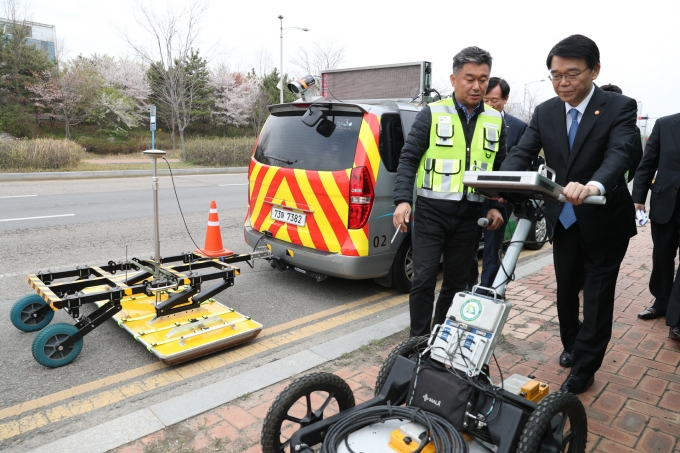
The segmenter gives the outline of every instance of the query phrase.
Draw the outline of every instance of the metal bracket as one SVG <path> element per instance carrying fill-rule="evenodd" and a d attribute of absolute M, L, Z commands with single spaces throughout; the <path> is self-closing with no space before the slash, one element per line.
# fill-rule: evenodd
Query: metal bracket
<path fill-rule="evenodd" d="M 250 259 L 264 259 L 268 260 L 272 258 L 273 254 L 271 250 L 270 250 L 265 246 L 260 246 L 250 253 Z"/>
<path fill-rule="evenodd" d="M 36 275 L 40 278 L 41 281 L 47 285 L 51 284 L 54 279 L 53 280 L 53 275 L 51 271 L 49 269 L 46 273 L 42 273 L 40 270 Z"/>
<path fill-rule="evenodd" d="M 120 303 L 120 299 L 112 299 L 101 306 L 87 317 L 82 316 L 75 326 L 80 330 L 55 347 L 62 348 L 70 346 L 82 338 L 104 322 L 112 317 L 122 309 L 122 305 Z"/>

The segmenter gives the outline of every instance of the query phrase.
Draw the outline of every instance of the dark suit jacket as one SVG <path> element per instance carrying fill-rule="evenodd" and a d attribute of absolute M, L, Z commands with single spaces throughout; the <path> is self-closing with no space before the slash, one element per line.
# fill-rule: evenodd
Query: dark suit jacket
<path fill-rule="evenodd" d="M 528 126 L 525 122 L 518 118 L 504 112 L 504 117 L 506 124 L 506 145 L 508 151 L 519 143 L 520 139 L 524 133 Z"/>
<path fill-rule="evenodd" d="M 529 126 L 518 144 L 509 153 L 500 170 L 522 171 L 527 168 L 530 161 L 543 148 L 547 166 L 556 172 L 556 183 L 563 186 L 572 181 L 586 185 L 589 181 L 596 181 L 602 184 L 606 190 L 607 203 L 603 206 L 584 204 L 574 207 L 578 225 L 590 246 L 600 248 L 615 244 L 628 239 L 636 234 L 636 229 L 632 199 L 627 188 L 624 174 L 631 166 L 634 153 L 634 141 L 637 105 L 633 99 L 615 93 L 605 92 L 594 86 L 594 92 L 581 120 L 571 153 L 569 148 L 566 124 L 566 112 L 564 102 L 555 97 L 539 105 L 535 110 Z M 551 231 L 556 224 L 561 207 L 556 201 L 545 204 L 545 213 Z"/>
<path fill-rule="evenodd" d="M 680 113 L 660 118 L 656 121 L 646 146 L 645 152 L 635 177 L 632 196 L 635 203 L 645 204 L 647 193 L 651 189 L 650 209 L 649 218 L 656 223 L 665 224 L 670 220 L 675 208 L 680 182 Z M 658 172 L 655 179 L 654 175 L 658 168 Z"/>
<path fill-rule="evenodd" d="M 633 163 L 628 173 L 628 182 L 632 181 L 636 175 L 636 171 L 640 163 L 643 156 L 643 148 L 640 129 L 636 125 L 636 132 L 634 145 L 635 147 L 635 153 L 633 157 Z"/>

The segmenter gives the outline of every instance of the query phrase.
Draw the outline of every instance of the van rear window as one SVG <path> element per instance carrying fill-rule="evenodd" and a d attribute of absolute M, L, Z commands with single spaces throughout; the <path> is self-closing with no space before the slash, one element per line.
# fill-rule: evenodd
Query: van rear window
<path fill-rule="evenodd" d="M 362 119 L 362 113 L 343 112 L 337 115 L 327 112 L 325 117 L 316 127 L 310 127 L 303 123 L 302 118 L 304 111 L 297 112 L 273 113 L 268 119 L 259 139 L 258 144 L 254 157 L 258 162 L 268 165 L 290 168 L 323 171 L 332 171 L 352 168 Z"/>

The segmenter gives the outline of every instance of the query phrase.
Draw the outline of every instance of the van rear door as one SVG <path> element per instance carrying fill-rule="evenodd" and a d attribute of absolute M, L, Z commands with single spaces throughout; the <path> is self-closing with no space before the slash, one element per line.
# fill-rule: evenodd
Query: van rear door
<path fill-rule="evenodd" d="M 353 256 L 368 255 L 368 224 L 365 220 L 360 228 L 349 228 L 350 210 L 353 214 L 353 224 L 357 227 L 356 216 L 369 218 L 372 200 L 366 190 L 374 188 L 380 161 L 377 145 L 379 130 L 379 119 L 374 115 L 365 112 L 358 108 L 325 110 L 324 117 L 317 125 L 310 127 L 301 120 L 307 109 L 289 108 L 274 108 L 261 133 L 249 168 L 249 208 L 247 220 L 257 232 L 270 231 L 277 239 L 317 250 Z M 350 196 L 350 189 L 354 190 L 356 196 Z"/>

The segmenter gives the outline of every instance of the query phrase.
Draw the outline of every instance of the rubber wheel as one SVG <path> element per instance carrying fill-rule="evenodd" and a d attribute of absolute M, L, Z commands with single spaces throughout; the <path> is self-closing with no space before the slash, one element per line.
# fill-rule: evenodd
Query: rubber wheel
<path fill-rule="evenodd" d="M 403 293 L 409 293 L 411 289 L 413 276 L 413 263 L 412 254 L 411 239 L 410 236 L 404 240 L 398 250 L 392 265 L 391 272 L 392 274 L 393 288 Z"/>
<path fill-rule="evenodd" d="M 542 400 L 529 418 L 525 426 L 519 442 L 518 453 L 556 452 L 571 453 L 581 453 L 585 452 L 587 436 L 587 416 L 583 405 L 574 394 L 560 391 L 550 394 Z"/>
<path fill-rule="evenodd" d="M 54 316 L 54 310 L 51 309 L 43 314 L 34 316 L 34 313 L 39 309 L 48 305 L 38 294 L 29 294 L 18 299 L 12 306 L 10 312 L 10 319 L 13 325 L 18 329 L 25 332 L 31 332 L 41 330 L 51 322 Z"/>
<path fill-rule="evenodd" d="M 401 356 L 407 358 L 412 358 L 416 356 L 417 352 L 421 352 L 427 348 L 428 336 L 421 336 L 407 339 L 395 347 L 390 353 L 382 365 L 376 380 L 374 396 L 378 396 L 383 387 L 392 368 L 398 356 Z"/>
<path fill-rule="evenodd" d="M 261 439 L 262 453 L 280 453 L 289 451 L 290 438 L 292 434 L 301 428 L 321 420 L 340 411 L 346 410 L 356 405 L 352 390 L 342 378 L 330 373 L 321 372 L 306 375 L 297 379 L 284 389 L 274 401 L 267 414 L 263 424 Z"/>
<path fill-rule="evenodd" d="M 42 365 L 50 368 L 54 368 L 66 365 L 70 363 L 80 354 L 83 344 L 83 339 L 81 338 L 72 345 L 62 350 L 57 349 L 56 345 L 78 332 L 78 330 L 75 326 L 64 323 L 57 323 L 43 329 L 36 337 L 32 346 L 32 351 L 34 359 Z"/>
<path fill-rule="evenodd" d="M 535 241 L 533 242 L 528 242 L 524 244 L 524 248 L 531 250 L 539 250 L 543 247 L 547 237 L 547 226 L 545 217 L 541 219 L 534 223 L 527 237 L 526 241 Z"/>

